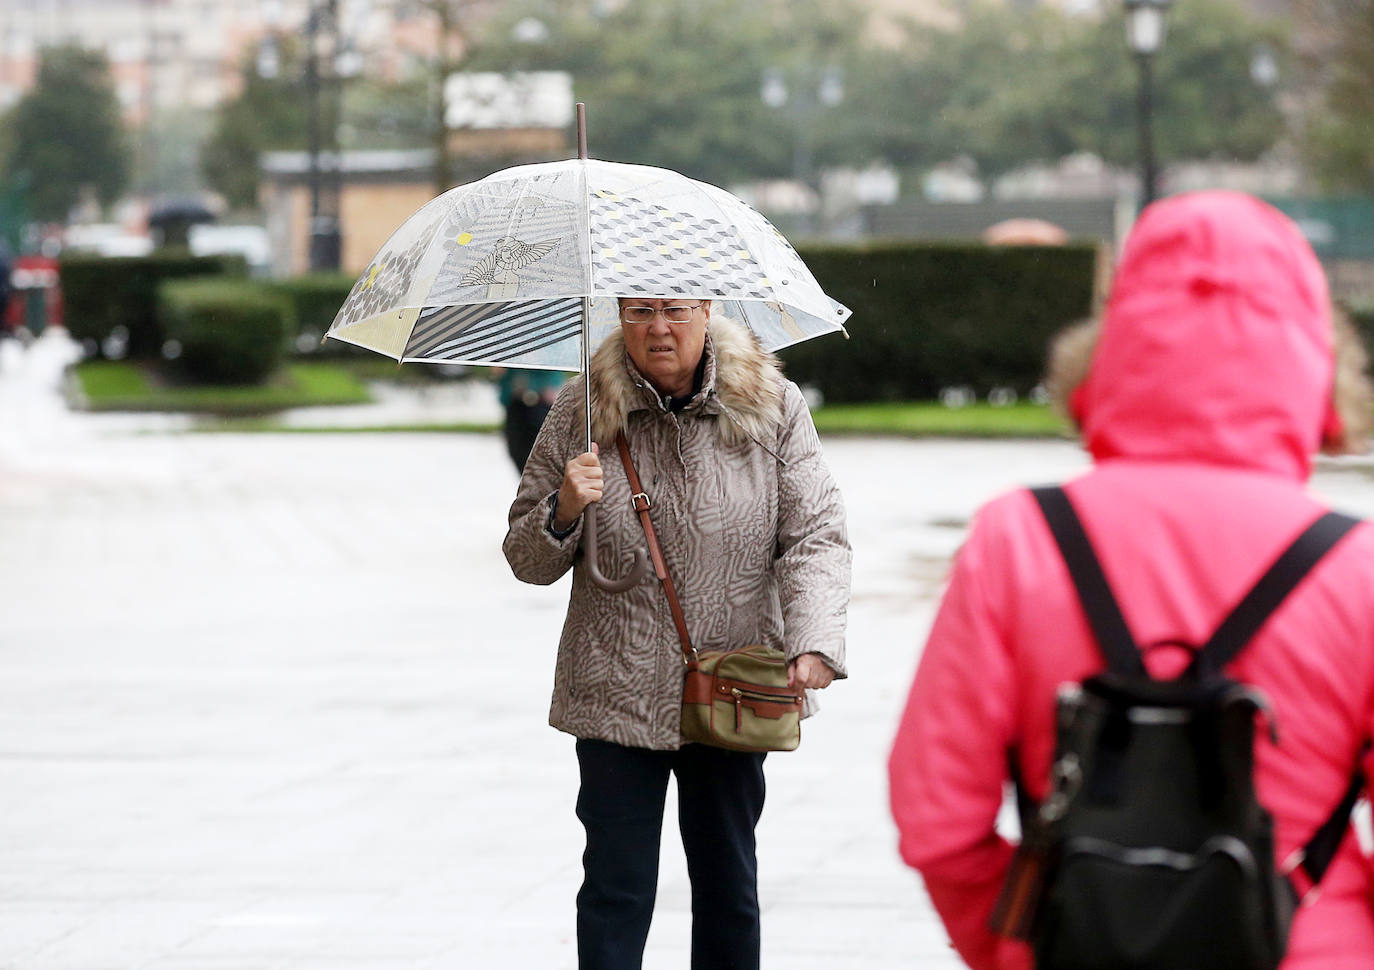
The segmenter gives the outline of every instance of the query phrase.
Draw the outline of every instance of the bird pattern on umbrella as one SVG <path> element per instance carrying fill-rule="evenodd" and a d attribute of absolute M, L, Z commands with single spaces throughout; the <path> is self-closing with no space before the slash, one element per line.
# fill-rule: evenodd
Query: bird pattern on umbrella
<path fill-rule="evenodd" d="M 488 285 L 487 300 L 510 300 L 517 295 L 521 281 L 517 271 L 529 267 L 548 254 L 559 244 L 557 239 L 528 243 L 514 237 L 508 236 L 498 239 L 493 249 L 484 257 L 468 269 L 460 281 L 460 285 Z"/>
<path fill-rule="evenodd" d="M 568 197 L 571 188 L 558 177 L 536 177 L 521 185 L 499 182 L 456 198 L 445 223 L 445 247 L 448 252 L 430 295 L 432 300 L 459 303 L 512 300 L 559 290 L 573 290 L 585 286 L 585 270 L 575 245 L 579 213 Z M 538 286 L 539 293 L 529 294 L 528 285 Z"/>

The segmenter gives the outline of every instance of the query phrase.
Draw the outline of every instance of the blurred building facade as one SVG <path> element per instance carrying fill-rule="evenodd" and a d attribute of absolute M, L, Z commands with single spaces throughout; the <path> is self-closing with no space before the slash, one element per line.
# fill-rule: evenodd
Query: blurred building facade
<path fill-rule="evenodd" d="M 266 152 L 260 160 L 260 206 L 265 215 L 277 274 L 297 274 L 310 268 L 311 179 L 329 183 L 340 229 L 339 268 L 352 273 L 361 272 L 399 224 L 435 195 L 436 148 L 403 150 L 326 152 L 313 172 L 309 153 L 298 151 Z M 564 72 L 497 74 L 454 72 L 446 82 L 448 168 L 455 184 L 472 181 L 509 166 L 571 156 L 569 130 L 574 114 L 572 77 Z"/>
<path fill-rule="evenodd" d="M 161 110 L 180 108 L 208 109 L 238 93 L 243 59 L 260 56 L 263 37 L 278 34 L 300 37 L 313 9 L 334 8 L 348 69 L 391 80 L 408 75 L 434 59 L 440 39 L 435 17 L 422 4 L 397 0 L 243 0 L 5 0 L 0 5 L 0 111 L 18 101 L 35 81 L 40 53 L 43 47 L 71 43 L 105 52 L 110 62 L 114 85 L 128 124 L 138 128 Z"/>
<path fill-rule="evenodd" d="M 338 213 L 341 232 L 340 269 L 353 273 L 361 272 L 403 220 L 433 197 L 434 149 L 381 151 L 349 151 L 339 154 Z M 266 227 L 273 255 L 272 270 L 275 275 L 296 275 L 309 271 L 310 197 L 310 160 L 307 152 L 297 151 L 265 152 L 261 160 L 260 204 L 267 217 Z"/>

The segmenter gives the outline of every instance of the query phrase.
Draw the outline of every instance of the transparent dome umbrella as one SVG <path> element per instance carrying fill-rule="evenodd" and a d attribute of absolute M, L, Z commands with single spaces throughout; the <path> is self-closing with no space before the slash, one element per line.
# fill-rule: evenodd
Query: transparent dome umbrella
<path fill-rule="evenodd" d="M 402 362 L 439 362 L 587 372 L 591 354 L 618 321 L 617 297 L 711 299 L 717 311 L 744 323 L 768 351 L 842 329 L 851 311 L 827 297 L 788 241 L 756 210 L 726 191 L 664 169 L 587 159 L 582 106 L 578 106 L 580 158 L 506 169 L 448 191 L 427 203 L 398 228 L 360 276 L 325 336 L 376 351 Z M 624 589 L 640 581 L 649 567 L 641 549 L 629 576 L 610 582 L 596 565 L 595 504 L 583 515 L 589 574 L 604 588 Z M 591 447 L 590 398 L 584 414 L 587 449 Z"/>

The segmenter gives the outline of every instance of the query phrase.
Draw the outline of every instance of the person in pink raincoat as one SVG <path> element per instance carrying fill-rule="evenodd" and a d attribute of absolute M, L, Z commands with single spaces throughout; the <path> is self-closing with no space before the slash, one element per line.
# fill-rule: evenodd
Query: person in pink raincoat
<path fill-rule="evenodd" d="M 1186 665 L 1186 644 L 1201 644 L 1283 548 L 1326 509 L 1306 488 L 1314 452 L 1357 448 L 1371 414 L 1363 353 L 1351 336 L 1339 340 L 1322 270 L 1299 230 L 1281 213 L 1246 195 L 1212 192 L 1173 197 L 1148 207 L 1128 240 L 1100 329 L 1060 341 L 1051 377 L 1068 393 L 1067 405 L 1096 464 L 1066 487 L 1153 676 L 1172 677 Z M 1020 489 L 989 502 L 976 516 L 931 630 L 890 757 L 890 798 L 904 860 L 918 870 L 960 956 L 976 970 L 1030 967 L 1030 947 L 990 933 L 987 922 L 1014 849 L 994 828 L 1013 757 L 1028 794 L 1038 801 L 1048 793 L 1055 689 L 1104 669 L 1062 558 L 1031 493 Z M 1333 549 L 1273 615 L 1227 672 L 1267 693 L 1282 737 L 1279 746 L 1257 739 L 1256 790 L 1276 818 L 1278 860 L 1306 842 L 1342 799 L 1364 741 L 1374 735 L 1374 524 L 1362 523 Z M 1374 965 L 1374 877 L 1351 828 L 1315 899 L 1297 913 L 1282 970 L 1367 970 Z M 1088 370 L 1081 382 L 1069 373 L 1075 354 Z"/>

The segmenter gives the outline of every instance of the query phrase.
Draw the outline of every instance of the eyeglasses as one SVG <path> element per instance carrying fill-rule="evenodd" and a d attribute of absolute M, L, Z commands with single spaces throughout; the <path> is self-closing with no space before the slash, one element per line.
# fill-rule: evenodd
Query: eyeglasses
<path fill-rule="evenodd" d="M 630 324 L 650 324 L 659 312 L 669 323 L 682 324 L 690 321 L 696 309 L 700 308 L 703 304 L 699 303 L 694 305 L 675 305 L 665 306 L 661 310 L 648 306 L 626 306 L 621 308 L 620 315 L 623 322 Z"/>

